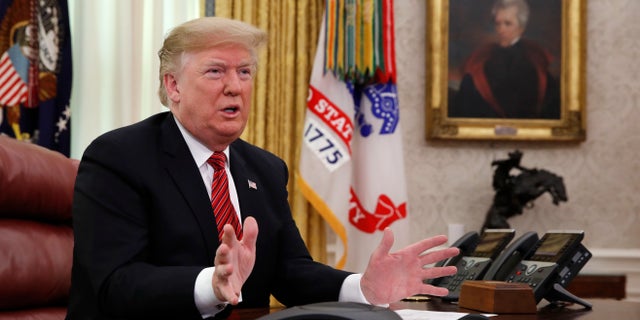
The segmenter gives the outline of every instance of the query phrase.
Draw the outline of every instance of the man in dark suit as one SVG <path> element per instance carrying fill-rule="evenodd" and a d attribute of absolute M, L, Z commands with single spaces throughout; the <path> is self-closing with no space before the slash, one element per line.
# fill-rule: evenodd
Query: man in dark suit
<path fill-rule="evenodd" d="M 392 231 L 386 230 L 379 248 L 374 251 L 366 271 L 361 275 L 335 269 L 312 260 L 293 220 L 287 200 L 288 168 L 279 157 L 239 139 L 248 119 L 253 77 L 257 66 L 256 50 L 266 42 L 266 34 L 253 26 L 229 19 L 208 17 L 193 20 L 177 27 L 168 35 L 160 52 L 160 100 L 171 110 L 105 134 L 95 140 L 85 151 L 79 168 L 74 197 L 73 217 L 75 240 L 72 286 L 67 319 L 197 319 L 226 316 L 230 304 L 242 307 L 269 307 L 271 294 L 287 306 L 326 301 L 352 301 L 376 304 L 386 304 L 417 293 L 444 295 L 448 290 L 425 285 L 423 279 L 455 274 L 455 267 L 426 268 L 422 266 L 456 255 L 456 247 L 422 253 L 446 242 L 446 237 L 438 236 L 420 241 L 394 253 L 388 253 L 394 241 Z M 243 221 L 241 233 L 237 236 L 231 223 L 219 232 L 212 203 L 214 166 L 207 161 L 214 152 L 223 152 L 228 160 L 223 170 L 228 178 L 228 193 L 233 215 Z"/>

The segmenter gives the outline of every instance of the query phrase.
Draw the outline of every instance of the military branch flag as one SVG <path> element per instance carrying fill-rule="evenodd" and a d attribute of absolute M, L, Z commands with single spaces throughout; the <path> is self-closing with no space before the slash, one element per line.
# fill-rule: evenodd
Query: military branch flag
<path fill-rule="evenodd" d="M 0 134 L 4 134 L 58 151 L 69 157 L 70 151 L 70 109 L 69 105 L 72 82 L 71 41 L 67 0 L 1 0 L 0 6 Z"/>
<path fill-rule="evenodd" d="M 328 0 L 318 43 L 309 89 L 298 175 L 304 195 L 326 220 L 341 241 L 342 246 L 337 267 L 356 272 L 364 272 L 370 256 L 382 237 L 382 232 L 387 226 L 394 230 L 395 248 L 409 244 L 409 226 L 400 119 L 395 79 L 392 0 Z"/>

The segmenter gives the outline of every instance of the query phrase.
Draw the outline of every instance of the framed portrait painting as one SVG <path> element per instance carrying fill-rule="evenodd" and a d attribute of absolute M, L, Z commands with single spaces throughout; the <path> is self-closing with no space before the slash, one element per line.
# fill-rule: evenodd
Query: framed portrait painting
<path fill-rule="evenodd" d="M 583 141 L 586 137 L 585 92 L 585 17 L 586 5 L 584 0 L 429 0 L 427 6 L 426 117 L 426 139 Z"/>

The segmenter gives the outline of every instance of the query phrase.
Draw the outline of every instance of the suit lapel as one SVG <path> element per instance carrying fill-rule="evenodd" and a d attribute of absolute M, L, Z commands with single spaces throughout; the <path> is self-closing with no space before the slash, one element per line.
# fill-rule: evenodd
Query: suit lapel
<path fill-rule="evenodd" d="M 210 201 L 198 169 L 195 164 L 186 143 L 179 130 L 172 115 L 169 113 L 162 125 L 161 133 L 162 135 L 161 140 L 163 144 L 164 151 L 162 160 L 168 175 L 172 178 L 183 197 L 190 208 L 197 221 L 211 262 L 212 262 L 219 244 L 216 230 L 215 219 L 212 219 L 212 211 Z"/>
<path fill-rule="evenodd" d="M 243 222 L 247 216 L 255 216 L 264 209 L 259 202 L 257 197 L 261 183 L 254 171 L 248 166 L 246 164 L 245 158 L 247 155 L 243 153 L 237 147 L 237 142 L 230 145 L 230 169 L 236 189 Z"/>

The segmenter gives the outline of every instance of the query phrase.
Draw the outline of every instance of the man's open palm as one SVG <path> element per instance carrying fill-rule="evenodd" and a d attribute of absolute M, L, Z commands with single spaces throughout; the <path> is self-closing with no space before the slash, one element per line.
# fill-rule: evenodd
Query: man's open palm
<path fill-rule="evenodd" d="M 255 263 L 258 228 L 256 220 L 252 217 L 247 217 L 244 222 L 242 240 L 238 240 L 231 225 L 225 225 L 223 231 L 223 236 L 221 245 L 217 249 L 214 262 L 215 268 L 214 274 L 212 282 L 214 293 L 220 301 L 226 301 L 234 305 L 238 303 L 242 286 L 251 273 Z"/>
<path fill-rule="evenodd" d="M 436 278 L 456 274 L 456 266 L 424 268 L 424 266 L 455 256 L 460 252 L 458 248 L 449 248 L 437 250 L 424 254 L 425 251 L 446 243 L 447 237 L 442 235 L 422 240 L 393 253 L 389 252 L 394 242 L 392 230 L 387 227 L 384 232 L 380 245 L 372 253 L 370 260 L 361 280 L 361 286 L 364 296 L 370 303 L 379 305 L 391 303 L 416 294 L 426 294 L 440 296 L 448 294 L 448 289 L 433 286 L 424 283 L 424 279 Z"/>

